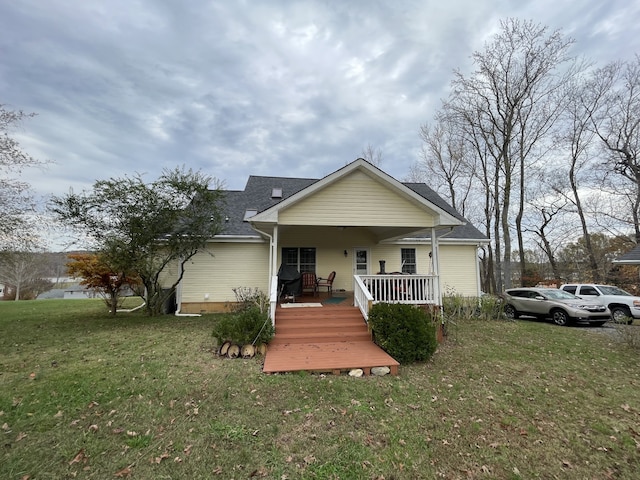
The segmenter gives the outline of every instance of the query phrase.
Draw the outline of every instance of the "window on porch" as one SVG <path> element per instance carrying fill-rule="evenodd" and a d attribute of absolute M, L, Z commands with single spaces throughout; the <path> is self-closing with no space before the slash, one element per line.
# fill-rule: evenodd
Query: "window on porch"
<path fill-rule="evenodd" d="M 402 273 L 409 274 L 417 274 L 416 255 L 416 248 L 401 248 Z"/>
<path fill-rule="evenodd" d="M 286 247 L 282 249 L 282 262 L 287 265 L 296 267 L 299 272 L 305 272 L 316 273 L 316 249 L 311 247 Z"/>

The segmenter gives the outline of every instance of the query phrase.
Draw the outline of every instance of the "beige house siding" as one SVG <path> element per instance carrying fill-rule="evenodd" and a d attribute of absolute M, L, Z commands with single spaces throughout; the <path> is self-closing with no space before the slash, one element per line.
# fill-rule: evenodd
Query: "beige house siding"
<path fill-rule="evenodd" d="M 474 297 L 478 295 L 478 270 L 477 247 L 473 245 L 441 245 L 439 250 L 440 256 L 440 271 L 442 291 L 443 295 L 452 294 L 456 294 Z"/>
<path fill-rule="evenodd" d="M 359 171 L 354 171 L 335 183 L 331 184 L 308 197 L 279 212 L 278 221 L 279 225 L 307 225 L 311 221 L 317 225 L 342 225 L 365 226 L 377 225 L 392 226 L 429 227 L 434 224 L 434 216 L 408 199 L 389 190 L 387 186 Z"/>
<path fill-rule="evenodd" d="M 177 261 L 172 261 L 164 268 L 159 277 L 159 283 L 162 288 L 170 288 L 176 281 L 178 277 L 179 266 Z"/>
<path fill-rule="evenodd" d="M 230 302 L 235 302 L 234 287 L 256 287 L 268 294 L 269 275 L 268 262 L 269 256 L 268 243 L 259 243 L 210 243 L 206 252 L 199 252 L 185 267 L 185 274 L 182 286 L 181 313 L 197 313 L 207 311 L 221 311 Z M 370 252 L 370 274 L 379 272 L 379 260 L 385 260 L 387 273 L 401 271 L 401 248 L 416 248 L 418 274 L 431 273 L 429 253 L 431 249 L 431 244 L 372 244 L 370 232 L 362 228 L 339 230 L 334 227 L 307 227 L 283 235 L 279 244 L 277 266 L 281 263 L 281 248 L 286 247 L 316 247 L 316 275 L 326 278 L 331 271 L 337 272 L 333 290 L 353 291 L 353 248 L 368 248 Z M 441 283 L 443 294 L 454 293 L 466 296 L 477 296 L 478 265 L 475 245 L 444 245 L 440 244 Z M 170 276 L 177 273 L 177 268 L 173 265 Z"/>
<path fill-rule="evenodd" d="M 377 273 L 380 268 L 379 260 L 385 260 L 385 271 L 388 273 L 401 271 L 402 267 L 401 248 L 416 248 L 416 263 L 417 273 L 424 275 L 432 273 L 429 254 L 431 250 L 430 244 L 409 244 L 403 243 L 401 244 L 381 244 L 372 249 L 372 255 L 371 273 Z"/>
<path fill-rule="evenodd" d="M 210 243 L 205 251 L 199 252 L 185 266 L 185 274 L 182 289 L 182 305 L 190 303 L 222 303 L 235 301 L 233 288 L 242 287 L 257 287 L 268 295 L 269 275 L 269 249 L 267 243 Z"/>

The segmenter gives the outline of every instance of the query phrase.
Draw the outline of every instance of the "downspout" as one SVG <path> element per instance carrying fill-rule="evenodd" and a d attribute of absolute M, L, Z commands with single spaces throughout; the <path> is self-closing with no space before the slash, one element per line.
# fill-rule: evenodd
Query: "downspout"
<path fill-rule="evenodd" d="M 477 244 L 476 247 L 476 275 L 477 293 L 477 297 L 480 298 L 482 294 L 481 273 L 481 261 L 479 255 L 479 251 L 481 247 L 481 244 Z"/>
<path fill-rule="evenodd" d="M 277 286 L 272 283 L 274 274 L 272 273 L 276 271 L 277 252 L 274 251 L 277 245 L 278 238 L 278 227 L 277 223 L 274 227 L 272 235 L 259 229 L 252 225 L 252 228 L 258 232 L 269 238 L 269 271 L 268 275 L 269 279 L 268 281 L 269 295 L 269 309 L 268 316 L 270 317 L 272 325 L 275 327 L 276 308 L 277 300 L 277 293 L 275 293 Z"/>
<path fill-rule="evenodd" d="M 252 225 L 252 228 L 269 239 L 269 281 L 268 279 L 269 291 L 270 291 L 272 286 L 271 282 L 275 268 L 274 263 L 276 258 L 273 251 L 274 249 L 276 240 L 274 240 L 274 236 L 277 237 L 277 224 L 274 228 L 274 234 L 273 236 L 259 229 Z"/>

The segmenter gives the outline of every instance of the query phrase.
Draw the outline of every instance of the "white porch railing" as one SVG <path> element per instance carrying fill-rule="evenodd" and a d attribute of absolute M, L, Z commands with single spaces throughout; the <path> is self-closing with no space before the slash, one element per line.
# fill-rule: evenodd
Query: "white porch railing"
<path fill-rule="evenodd" d="M 392 303 L 401 303 L 421 305 L 430 304 L 437 305 L 439 301 L 437 275 L 402 274 L 381 274 L 377 275 L 355 275 L 354 299 L 356 304 L 360 308 L 367 321 L 370 305 L 381 302 Z"/>
<path fill-rule="evenodd" d="M 369 312 L 373 304 L 381 302 L 392 303 L 403 303 L 421 305 L 431 304 L 438 305 L 439 301 L 437 275 L 404 275 L 380 274 L 378 275 L 355 275 L 354 300 L 355 305 L 360 309 L 364 318 L 368 323 Z M 276 307 L 278 302 L 278 276 L 273 276 L 271 281 L 270 300 L 270 309 L 269 314 L 272 322 L 275 326 Z"/>
<path fill-rule="evenodd" d="M 355 306 L 359 308 L 366 322 L 368 323 L 369 311 L 373 303 L 374 299 L 361 277 L 362 276 L 355 275 L 354 298 L 354 302 Z"/>

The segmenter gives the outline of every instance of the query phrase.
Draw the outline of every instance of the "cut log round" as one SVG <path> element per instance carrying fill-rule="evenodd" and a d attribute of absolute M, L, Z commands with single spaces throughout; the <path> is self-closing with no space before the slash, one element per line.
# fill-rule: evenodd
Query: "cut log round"
<path fill-rule="evenodd" d="M 227 355 L 227 357 L 232 359 L 236 358 L 240 355 L 240 351 L 241 349 L 239 345 L 233 344 L 228 348 Z"/>
<path fill-rule="evenodd" d="M 241 356 L 246 359 L 254 357 L 256 352 L 256 348 L 251 344 L 246 344 L 242 347 L 241 352 Z"/>
<path fill-rule="evenodd" d="M 265 354 L 266 356 L 267 348 L 267 344 L 263 343 L 262 343 L 257 346 L 257 353 L 264 356 Z"/>
<path fill-rule="evenodd" d="M 227 355 L 228 350 L 231 345 L 231 342 L 227 341 L 220 346 L 220 348 L 218 352 L 219 356 L 223 356 Z"/>

